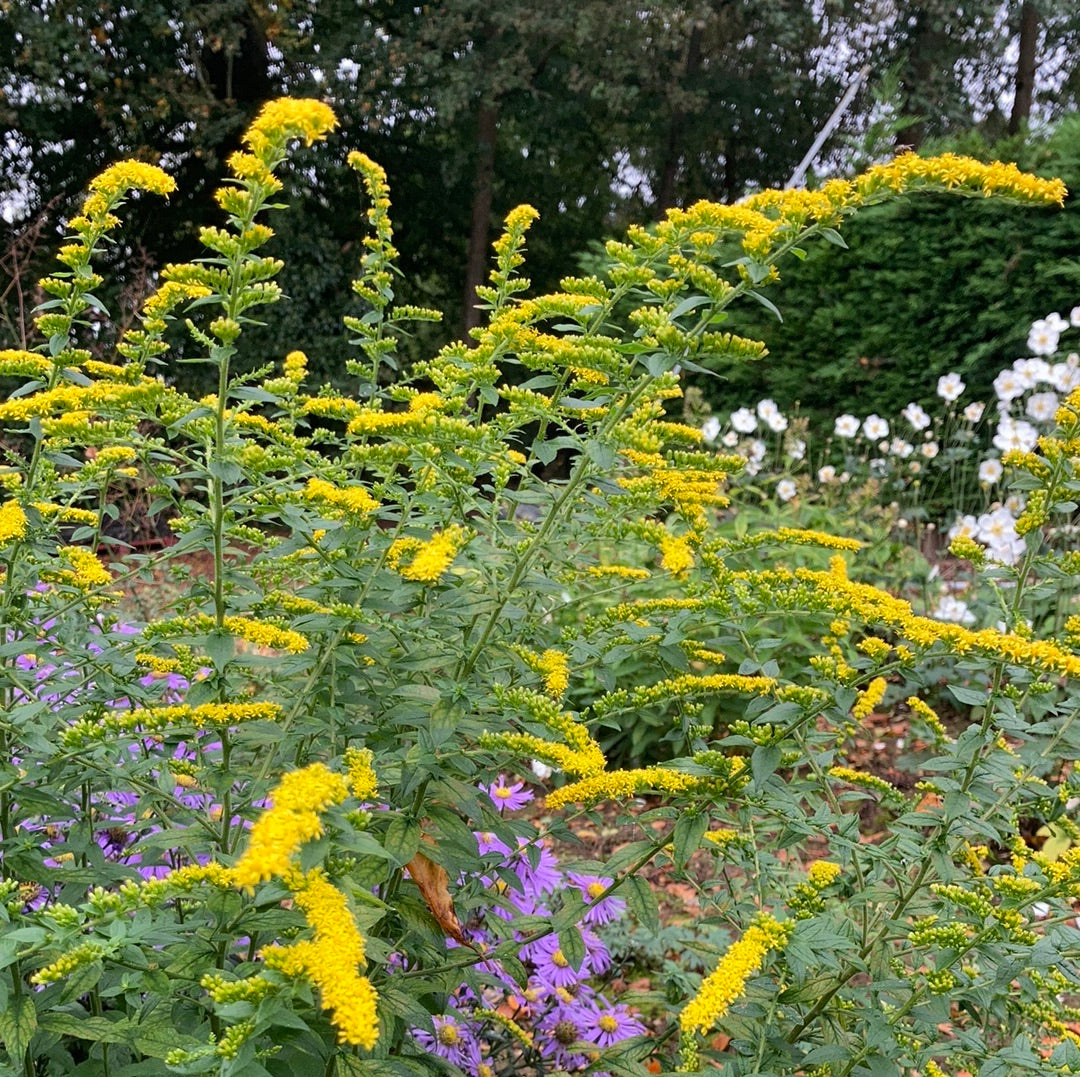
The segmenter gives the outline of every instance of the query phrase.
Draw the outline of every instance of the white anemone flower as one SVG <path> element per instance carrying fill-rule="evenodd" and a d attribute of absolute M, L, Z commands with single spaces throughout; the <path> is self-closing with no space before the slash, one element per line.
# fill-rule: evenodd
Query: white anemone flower
<path fill-rule="evenodd" d="M 701 427 L 701 433 L 706 442 L 714 442 L 720 434 L 721 426 L 720 420 L 714 416 L 709 416 L 703 423 Z"/>
<path fill-rule="evenodd" d="M 862 428 L 863 434 L 869 439 L 873 441 L 888 437 L 889 433 L 889 426 L 886 420 L 875 414 L 871 414 L 863 421 Z"/>
<path fill-rule="evenodd" d="M 965 384 L 958 373 L 953 372 L 939 377 L 937 385 L 937 395 L 946 401 L 950 403 L 958 399 L 965 389 Z"/>
<path fill-rule="evenodd" d="M 728 448 L 734 448 L 738 445 L 739 439 L 738 435 L 734 430 L 725 432 L 721 440 L 723 445 Z"/>
<path fill-rule="evenodd" d="M 771 431 L 778 433 L 784 432 L 788 426 L 788 420 L 781 412 L 777 411 L 764 417 L 764 421 Z"/>
<path fill-rule="evenodd" d="M 1014 370 L 1010 369 L 1004 369 L 996 376 L 993 382 L 993 387 L 998 400 L 1004 403 L 1014 400 L 1023 395 L 1027 387 L 1023 377 Z"/>
<path fill-rule="evenodd" d="M 1023 420 L 1016 420 L 1009 417 L 1003 417 L 999 423 L 997 430 L 993 438 L 993 446 L 1003 452 L 1014 449 L 1023 452 L 1029 452 L 1036 446 L 1038 439 L 1038 434 L 1035 428 L 1029 423 Z"/>
<path fill-rule="evenodd" d="M 888 451 L 893 455 L 905 460 L 914 451 L 914 447 L 910 442 L 898 437 L 894 437 L 888 447 Z"/>
<path fill-rule="evenodd" d="M 925 441 L 920 447 L 919 450 L 922 456 L 928 460 L 933 459 L 939 454 L 939 446 L 937 442 L 933 440 Z"/>
<path fill-rule="evenodd" d="M 1051 384 L 1061 393 L 1067 394 L 1073 389 L 1080 386 L 1080 357 L 1075 353 L 1070 353 L 1064 362 L 1054 365 L 1051 369 Z"/>
<path fill-rule="evenodd" d="M 975 516 L 970 514 L 966 514 L 960 516 L 949 529 L 947 533 L 947 537 L 950 542 L 959 537 L 968 538 L 975 538 L 978 527 L 978 522 Z"/>
<path fill-rule="evenodd" d="M 1058 408 L 1059 398 L 1055 392 L 1042 392 L 1031 395 L 1026 402 L 1025 407 L 1026 414 L 1037 422 L 1049 422 L 1053 420 Z"/>
<path fill-rule="evenodd" d="M 926 412 L 917 402 L 911 402 L 902 410 L 902 415 L 913 428 L 917 431 L 923 430 L 930 426 L 931 422 L 930 416 Z"/>
<path fill-rule="evenodd" d="M 757 420 L 754 413 L 749 408 L 742 407 L 731 413 L 730 419 L 730 423 L 733 429 L 739 433 L 748 434 L 754 432 L 757 427 Z"/>
<path fill-rule="evenodd" d="M 795 483 L 792 479 L 786 478 L 779 481 L 776 488 L 777 495 L 780 500 L 786 502 L 794 498 L 797 492 L 797 488 Z"/>
<path fill-rule="evenodd" d="M 763 420 L 767 421 L 769 417 L 779 414 L 779 409 L 774 400 L 770 398 L 764 398 L 757 405 L 757 415 Z"/>
<path fill-rule="evenodd" d="M 806 449 L 806 442 L 801 439 L 794 439 L 787 448 L 788 455 L 794 460 L 799 461 L 804 460 Z"/>
<path fill-rule="evenodd" d="M 978 470 L 978 479 L 981 484 L 991 485 L 996 483 L 1001 479 L 1003 472 L 1003 466 L 998 458 L 991 457 L 980 462 Z"/>
<path fill-rule="evenodd" d="M 1080 327 L 1080 306 L 1075 306 L 1070 312 L 1069 322 L 1072 327 Z"/>
<path fill-rule="evenodd" d="M 985 407 L 984 402 L 972 402 L 965 407 L 963 411 L 963 418 L 969 422 L 974 423 L 979 422 L 982 417 Z"/>
<path fill-rule="evenodd" d="M 861 425 L 859 420 L 856 416 L 849 414 L 842 414 L 836 418 L 834 432 L 837 437 L 852 438 L 857 436 Z"/>
<path fill-rule="evenodd" d="M 974 623 L 976 619 L 969 607 L 964 601 L 952 595 L 946 594 L 941 596 L 936 606 L 930 612 L 930 616 L 936 620 L 956 623 L 966 625 Z"/>
<path fill-rule="evenodd" d="M 1044 356 L 1053 355 L 1057 350 L 1060 333 L 1047 319 L 1038 319 L 1032 325 L 1027 340 L 1027 348 L 1035 355 L 1040 355 Z"/>
<path fill-rule="evenodd" d="M 1041 382 L 1051 383 L 1051 368 L 1045 359 L 1037 357 L 1029 357 L 1016 359 L 1012 365 L 1013 370 L 1023 378 L 1029 388 L 1033 388 Z"/>
<path fill-rule="evenodd" d="M 824 465 L 817 471 L 817 479 L 820 484 L 828 484 L 834 482 L 837 477 L 837 472 L 835 467 L 831 465 Z"/>
<path fill-rule="evenodd" d="M 1053 312 L 1042 319 L 1049 329 L 1060 334 L 1060 333 L 1069 327 L 1069 322 L 1065 319 L 1057 312 Z"/>

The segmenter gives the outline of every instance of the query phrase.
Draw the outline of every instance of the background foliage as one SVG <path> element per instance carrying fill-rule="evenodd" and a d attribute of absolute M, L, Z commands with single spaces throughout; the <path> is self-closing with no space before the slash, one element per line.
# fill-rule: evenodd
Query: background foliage
<path fill-rule="evenodd" d="M 554 287 L 570 253 L 630 221 L 657 219 L 667 207 L 703 198 L 727 202 L 757 187 L 784 183 L 849 82 L 864 65 L 868 76 L 821 160 L 842 169 L 927 137 L 979 127 L 993 137 L 1031 115 L 1043 123 L 1076 106 L 1076 73 L 1061 58 L 1075 52 L 1078 15 L 1068 3 L 955 5 L 938 0 L 909 4 L 832 0 L 825 4 L 655 0 L 631 16 L 613 17 L 611 4 L 454 0 L 423 6 L 391 0 L 264 3 L 256 0 L 140 4 L 136 13 L 109 1 L 89 6 L 68 0 L 11 0 L 0 21 L 0 198 L 6 223 L 0 229 L 0 322 L 5 343 L 22 347 L 51 239 L 89 178 L 120 155 L 162 162 L 180 181 L 169 215 L 135 206 L 125 240 L 110 251 L 109 282 L 102 297 L 110 315 L 94 343 L 104 354 L 153 285 L 152 273 L 163 257 L 190 258 L 226 158 L 261 102 L 280 93 L 320 96 L 337 109 L 343 123 L 337 138 L 374 156 L 394 175 L 404 299 L 437 307 L 447 315 L 444 331 L 427 326 L 406 357 L 423 355 L 476 318 L 471 299 L 497 222 L 513 204 L 526 199 L 543 214 L 530 240 L 530 271 L 539 288 Z M 348 172 L 337 165 L 315 172 L 300 153 L 290 180 L 294 212 L 271 248 L 289 267 L 281 281 L 294 303 L 280 325 L 247 337 L 253 356 L 265 356 L 302 325 L 314 372 L 340 381 L 343 369 L 334 311 L 352 302 L 337 267 L 354 259 L 359 212 Z M 1025 26 L 1036 48 L 1029 71 L 1006 47 L 1023 45 Z M 925 295 L 942 297 L 950 286 L 920 281 Z M 1027 78 L 1035 89 L 1033 102 L 1013 92 Z M 180 367 L 175 376 L 192 385 L 198 368 Z M 882 356 L 880 348 L 851 343 L 862 355 Z"/>

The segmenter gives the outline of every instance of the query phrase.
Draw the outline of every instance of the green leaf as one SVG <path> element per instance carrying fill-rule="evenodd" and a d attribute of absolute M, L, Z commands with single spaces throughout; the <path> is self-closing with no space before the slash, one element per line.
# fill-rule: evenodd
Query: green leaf
<path fill-rule="evenodd" d="M 977 690 L 963 686 L 950 684 L 948 687 L 950 692 L 959 702 L 974 706 L 980 706 L 985 704 L 989 695 L 986 690 Z"/>
<path fill-rule="evenodd" d="M 629 911 L 647 931 L 654 933 L 660 930 L 660 918 L 657 900 L 648 882 L 643 877 L 631 876 L 624 881 L 620 889 L 625 897 Z"/>
<path fill-rule="evenodd" d="M 45 1030 L 62 1035 L 89 1040 L 99 1043 L 132 1043 L 134 1030 L 130 1020 L 112 1021 L 105 1017 L 83 1016 L 67 1012 L 54 1010 L 41 1016 L 40 1027 Z"/>
<path fill-rule="evenodd" d="M 419 848 L 421 837 L 421 828 L 416 820 L 399 815 L 390 820 L 383 842 L 387 854 L 401 866 L 407 865 L 415 856 Z"/>
<path fill-rule="evenodd" d="M 680 816 L 673 830 L 674 860 L 676 865 L 680 868 L 684 866 L 692 855 L 700 849 L 702 836 L 708 827 L 708 816 L 703 813 L 695 812 L 689 812 Z"/>
<path fill-rule="evenodd" d="M 577 970 L 581 968 L 586 956 L 586 948 L 580 931 L 576 925 L 571 925 L 558 932 L 559 948 L 572 969 Z"/>
<path fill-rule="evenodd" d="M 7 1009 L 0 1013 L 0 1040 L 6 1048 L 12 1061 L 20 1062 L 23 1058 L 30 1041 L 38 1027 L 38 1019 L 33 999 L 26 995 L 12 999 Z"/>
<path fill-rule="evenodd" d="M 754 780 L 754 788 L 759 791 L 767 779 L 773 775 L 780 763 L 782 752 L 778 745 L 766 745 L 755 748 L 751 756 L 751 769 Z"/>

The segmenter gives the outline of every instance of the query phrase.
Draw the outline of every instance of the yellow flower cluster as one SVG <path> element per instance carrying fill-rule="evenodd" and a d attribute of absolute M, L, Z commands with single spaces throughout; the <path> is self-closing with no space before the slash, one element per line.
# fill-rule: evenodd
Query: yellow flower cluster
<path fill-rule="evenodd" d="M 19 503 L 13 500 L 7 500 L 0 508 L 0 543 L 5 543 L 25 537 L 28 523 L 26 515 Z"/>
<path fill-rule="evenodd" d="M 586 570 L 588 575 L 599 578 L 612 577 L 631 580 L 640 580 L 649 578 L 651 574 L 648 570 L 643 568 L 615 564 L 617 565 L 599 565 L 591 566 Z"/>
<path fill-rule="evenodd" d="M 559 701 L 565 693 L 569 682 L 569 668 L 567 656 L 563 652 L 553 649 L 546 650 L 540 655 L 524 647 L 514 647 L 515 651 L 532 670 L 542 676 L 545 691 L 552 699 Z"/>
<path fill-rule="evenodd" d="M 747 930 L 743 936 L 729 947 L 716 968 L 702 983 L 697 994 L 679 1014 L 680 1026 L 684 1037 L 691 1037 L 695 1032 L 706 1033 L 728 1012 L 731 1005 L 744 991 L 749 978 L 761 970 L 769 950 L 780 950 L 785 946 L 792 931 L 792 925 L 779 922 L 767 914 L 761 914 Z"/>
<path fill-rule="evenodd" d="M 393 568 L 397 569 L 403 578 L 419 582 L 435 583 L 452 562 L 457 553 L 466 542 L 469 532 L 462 525 L 452 524 L 435 534 L 426 542 L 408 537 L 395 540 L 387 552 L 387 562 Z M 411 552 L 415 552 L 409 564 L 399 568 L 402 558 Z"/>
<path fill-rule="evenodd" d="M 349 794 L 348 784 L 343 776 L 331 771 L 323 763 L 316 763 L 285 775 L 271 793 L 272 806 L 253 824 L 248 848 L 234 866 L 231 873 L 234 884 L 238 887 L 250 888 L 270 878 L 287 876 L 293 869 L 292 861 L 304 843 L 322 836 L 323 828 L 319 812 L 344 800 Z"/>
<path fill-rule="evenodd" d="M 696 790 L 711 791 L 718 786 L 717 776 L 700 777 L 658 766 L 644 768 L 601 772 L 568 784 L 550 794 L 546 801 L 548 808 L 557 809 L 571 803 L 594 803 L 604 799 L 626 799 L 644 791 L 656 791 L 663 794 L 685 794 Z M 745 762 L 739 757 L 731 757 L 731 777 L 737 777 L 745 768 Z"/>
<path fill-rule="evenodd" d="M 378 781 L 373 766 L 374 754 L 370 749 L 351 746 L 345 751 L 344 760 L 348 773 L 348 782 L 353 797 L 362 802 L 374 801 L 378 794 Z"/>
<path fill-rule="evenodd" d="M 816 890 L 821 890 L 832 884 L 842 874 L 842 868 L 836 863 L 819 859 L 811 865 L 807 875 L 808 884 Z"/>
<path fill-rule="evenodd" d="M 377 995 L 369 980 L 356 971 L 365 958 L 365 941 L 357 928 L 344 894 L 330 883 L 319 868 L 304 875 L 293 875 L 288 883 L 295 892 L 295 904 L 302 909 L 313 931 L 314 940 L 304 940 L 287 947 L 270 947 L 261 952 L 266 965 L 290 976 L 303 975 L 319 989 L 323 1008 L 329 1011 L 340 1042 L 372 1049 L 378 1040 Z"/>
<path fill-rule="evenodd" d="M 947 732 L 936 711 L 922 699 L 916 696 L 907 697 L 906 703 L 910 710 L 925 722 L 940 743 L 947 739 Z"/>
<path fill-rule="evenodd" d="M 132 160 L 124 160 L 107 168 L 90 182 L 89 190 L 111 202 L 131 189 L 137 189 L 164 196 L 173 192 L 176 188 L 175 179 L 156 166 Z"/>
<path fill-rule="evenodd" d="M 24 397 L 10 398 L 0 403 L 0 419 L 18 421 L 60 413 L 85 412 L 108 408 L 137 411 L 140 407 L 148 405 L 166 392 L 165 385 L 148 378 L 135 385 L 111 381 L 99 381 L 87 386 L 63 385 Z"/>
<path fill-rule="evenodd" d="M 261 720 L 274 720 L 280 717 L 282 708 L 277 703 L 248 701 L 229 703 L 184 704 L 110 712 L 99 720 L 80 719 L 61 733 L 61 740 L 67 747 L 78 747 L 84 744 L 105 739 L 111 734 L 140 732 L 154 732 L 178 726 L 191 726 L 197 729 L 209 728 L 224 728 L 245 722 Z"/>
<path fill-rule="evenodd" d="M 866 719 L 883 700 L 887 689 L 887 683 L 884 677 L 875 677 L 864 690 L 859 693 L 853 708 L 853 717 L 859 720 Z"/>
<path fill-rule="evenodd" d="M 225 617 L 223 623 L 224 630 L 255 645 L 297 654 L 307 651 L 311 644 L 301 633 L 274 624 L 237 615 Z M 158 626 L 159 634 L 168 634 L 171 628 L 194 632 L 210 632 L 216 627 L 216 620 L 209 614 L 200 614 L 175 622 L 167 622 Z"/>
<path fill-rule="evenodd" d="M 504 749 L 529 758 L 535 758 L 547 762 L 569 774 L 582 776 L 593 775 L 603 771 L 607 761 L 598 746 L 590 740 L 584 747 L 549 741 L 532 734 L 507 732 L 497 733 L 484 732 L 480 738 L 480 747 L 487 749 Z"/>
<path fill-rule="evenodd" d="M 657 703 L 698 696 L 711 697 L 719 692 L 737 692 L 755 695 L 765 695 L 775 692 L 780 687 L 777 681 L 768 677 L 723 673 L 700 675 L 687 673 L 659 681 L 653 684 L 632 689 L 616 689 L 598 698 L 592 706 L 593 717 L 601 717 L 615 710 L 637 711 Z"/>
<path fill-rule="evenodd" d="M 380 504 L 362 487 L 336 487 L 331 483 L 319 478 L 310 478 L 304 490 L 304 497 L 308 500 L 322 503 L 339 509 L 350 515 L 362 516 L 377 510 Z"/>
<path fill-rule="evenodd" d="M 322 138 L 337 126 L 337 119 L 332 109 L 322 102 L 314 99 L 279 98 L 266 103 L 243 136 L 242 141 L 258 157 L 264 156 L 269 149 L 282 145 L 290 139 L 303 139 L 307 146 Z"/>
<path fill-rule="evenodd" d="M 63 523 L 76 523 L 94 526 L 99 523 L 99 514 L 92 510 L 77 507 L 46 502 L 34 502 L 33 507 L 43 518 L 56 520 Z"/>
<path fill-rule="evenodd" d="M 64 575 L 67 581 L 80 588 L 86 590 L 108 585 L 112 583 L 112 577 L 93 552 L 82 547 L 68 546 L 59 548 L 58 554 L 70 563 L 74 573 Z"/>
<path fill-rule="evenodd" d="M 53 369 L 53 363 L 43 356 L 36 353 L 20 350 L 5 349 L 0 351 L 0 375 L 7 376 L 21 376 L 37 378 L 48 377 Z"/>
<path fill-rule="evenodd" d="M 661 567 L 675 575 L 679 575 L 685 572 L 694 565 L 694 556 L 689 536 L 677 536 L 667 533 L 660 537 L 661 559 Z"/>
<path fill-rule="evenodd" d="M 44 985 L 57 982 L 81 968 L 101 958 L 106 952 L 101 944 L 87 941 L 83 943 L 59 957 L 55 961 L 39 970 L 30 979 L 34 985 Z"/>
<path fill-rule="evenodd" d="M 904 153 L 887 163 L 873 166 L 853 182 L 854 189 L 862 199 L 884 189 L 897 194 L 924 188 L 971 192 L 988 196 L 1009 197 L 1036 204 L 1063 205 L 1067 190 L 1061 179 L 1046 180 L 1023 172 L 1014 164 L 998 162 L 984 163 L 971 158 L 948 153 L 934 157 L 922 158 L 913 153 Z"/>
<path fill-rule="evenodd" d="M 208 993 L 215 1003 L 223 1006 L 239 1002 L 248 1002 L 256 1004 L 276 990 L 276 986 L 262 976 L 256 975 L 239 980 L 227 980 L 220 974 L 208 974 L 202 977 L 200 984 Z"/>
<path fill-rule="evenodd" d="M 878 793 L 887 798 L 903 800 L 903 796 L 895 786 L 880 777 L 840 765 L 834 765 L 826 772 L 829 776 L 840 781 Z"/>

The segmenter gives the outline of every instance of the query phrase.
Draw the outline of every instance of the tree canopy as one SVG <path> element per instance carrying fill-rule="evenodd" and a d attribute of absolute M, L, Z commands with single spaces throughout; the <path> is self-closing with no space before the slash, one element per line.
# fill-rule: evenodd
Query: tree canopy
<path fill-rule="evenodd" d="M 123 243 L 112 249 L 109 278 L 121 282 L 100 333 L 104 344 L 124 325 L 162 260 L 196 255 L 196 225 L 216 218 L 211 198 L 228 154 L 261 102 L 277 94 L 320 95 L 343 117 L 339 138 L 382 162 L 390 174 L 408 299 L 445 310 L 448 335 L 471 325 L 474 288 L 484 277 L 494 225 L 515 203 L 531 202 L 542 214 L 530 241 L 529 267 L 537 287 L 553 286 L 567 255 L 621 223 L 658 218 L 667 207 L 705 198 L 730 202 L 749 190 L 784 184 L 858 69 L 871 72 L 822 158 L 829 167 L 843 167 L 854 139 L 869 144 L 885 110 L 916 118 L 895 137 L 912 142 L 928 134 L 1013 122 L 1007 102 L 1049 118 L 1076 103 L 1078 77 L 1066 58 L 1080 36 L 1080 16 L 1057 0 L 1017 5 L 867 0 L 683 0 L 657 0 L 631 8 L 594 0 L 568 5 L 522 0 L 449 0 L 427 5 L 391 0 L 151 2 L 12 0 L 0 20 L 0 184 L 3 336 L 23 345 L 34 289 L 63 219 L 90 178 L 113 160 L 129 156 L 160 163 L 176 176 L 179 188 L 166 215 L 148 206 L 130 216 Z M 344 338 L 337 320 L 359 252 L 363 209 L 354 178 L 345 166 L 316 175 L 297 158 L 292 213 L 278 218 L 277 250 L 294 269 L 283 283 L 293 302 L 276 332 L 304 329 L 314 368 L 335 377 Z M 274 356 L 288 343 L 255 333 L 255 362 Z"/>

